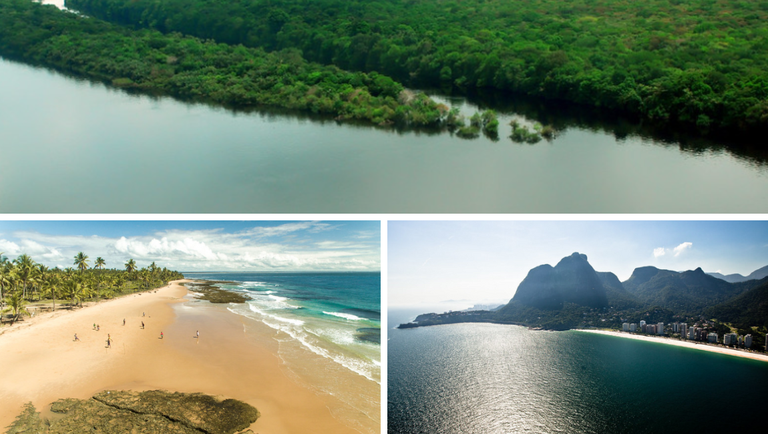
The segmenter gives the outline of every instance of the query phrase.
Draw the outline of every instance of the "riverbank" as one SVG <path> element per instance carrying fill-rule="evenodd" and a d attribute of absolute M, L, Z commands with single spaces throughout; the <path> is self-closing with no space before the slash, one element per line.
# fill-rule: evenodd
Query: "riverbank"
<path fill-rule="evenodd" d="M 603 330 L 596 330 L 578 329 L 573 331 L 575 331 L 599 334 L 652 342 L 660 343 L 694 349 L 712 352 L 767 362 L 768 362 L 768 355 L 761 353 L 755 353 L 737 349 L 711 345 L 703 342 L 686 341 L 669 338 L 633 334 L 615 331 Z"/>
<path fill-rule="evenodd" d="M 339 405 L 332 396 L 318 394 L 292 376 L 282 365 L 268 327 L 245 322 L 225 309 L 202 302 L 183 303 L 188 290 L 178 280 L 163 288 L 104 302 L 75 311 L 37 318 L 35 323 L 0 334 L 0 354 L 5 354 L 0 375 L 0 429 L 5 429 L 20 412 L 24 403 L 31 401 L 45 417 L 50 417 L 49 403 L 64 397 L 85 399 L 104 389 L 150 390 L 159 389 L 183 392 L 198 392 L 235 398 L 253 405 L 263 416 L 250 427 L 261 434 L 272 433 L 323 432 L 353 433 L 357 431 L 342 423 L 330 412 Z M 106 342 L 108 336 L 112 341 L 108 348 Z M 99 325 L 98 331 L 93 328 L 94 323 Z"/>

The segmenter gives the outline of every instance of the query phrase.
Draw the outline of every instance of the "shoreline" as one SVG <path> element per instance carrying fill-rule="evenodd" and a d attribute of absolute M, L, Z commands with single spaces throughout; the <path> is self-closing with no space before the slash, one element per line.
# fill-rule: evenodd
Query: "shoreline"
<path fill-rule="evenodd" d="M 25 327 L 7 331 L 0 335 L 0 353 L 6 354 L 0 374 L 0 429 L 5 430 L 20 412 L 25 403 L 32 402 L 43 417 L 52 417 L 48 404 L 62 398 L 87 398 L 102 390 L 116 389 L 141 391 L 158 389 L 183 392 L 198 392 L 238 399 L 256 407 L 263 416 L 250 426 L 254 432 L 279 434 L 302 432 L 328 432 L 351 433 L 361 432 L 336 418 L 332 412 L 339 404 L 333 396 L 320 394 L 291 374 L 281 361 L 273 331 L 264 325 L 246 321 L 226 312 L 226 308 L 185 298 L 189 290 L 181 284 L 190 280 L 185 279 L 157 289 L 113 299 L 62 314 L 41 315 Z M 105 346 L 108 333 L 113 341 L 110 349 Z M 93 329 L 93 323 L 99 324 L 100 332 Z M 79 341 L 74 341 L 74 333 L 78 334 Z"/>
<path fill-rule="evenodd" d="M 573 329 L 573 331 L 590 333 L 632 339 L 665 344 L 675 346 L 694 349 L 716 353 L 760 361 L 764 362 L 768 362 L 768 354 L 743 351 L 738 349 L 710 345 L 706 343 L 695 341 L 688 341 L 669 338 L 662 338 L 654 336 L 633 334 L 617 331 L 601 330 L 579 329 Z"/>

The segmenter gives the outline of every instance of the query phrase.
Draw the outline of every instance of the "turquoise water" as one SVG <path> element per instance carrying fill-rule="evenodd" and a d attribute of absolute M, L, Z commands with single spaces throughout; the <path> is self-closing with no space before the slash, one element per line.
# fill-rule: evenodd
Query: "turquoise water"
<path fill-rule="evenodd" d="M 327 359 L 374 382 L 381 383 L 380 311 L 380 273 L 184 273 L 188 279 L 231 281 L 216 285 L 224 289 L 245 293 L 253 299 L 241 305 L 232 304 L 227 308 L 232 312 L 260 322 L 281 333 L 275 338 L 286 340 Z M 285 355 L 286 350 L 295 346 L 286 344 L 282 355 L 286 357 L 301 357 L 300 354 Z"/>
<path fill-rule="evenodd" d="M 699 148 L 641 137 L 618 137 L 591 125 L 571 125 L 551 143 L 543 141 L 535 145 L 517 145 L 508 139 L 510 118 L 529 124 L 534 121 L 512 111 L 500 110 L 501 140 L 463 140 L 454 135 L 372 128 L 271 111 L 235 112 L 216 107 L 130 93 L 2 59 L 0 63 L 0 212 L 98 212 L 329 213 L 472 212 L 768 212 L 768 170 L 763 160 L 741 156 L 717 147 Z M 448 102 L 470 113 L 479 107 L 454 97 Z"/>
<path fill-rule="evenodd" d="M 530 331 L 523 327 L 488 324 L 457 324 L 402 330 L 390 328 L 388 341 L 388 432 L 393 433 L 661 433 L 697 432 L 765 432 L 762 414 L 768 403 L 768 363 L 666 345 L 572 331 L 566 332 Z M 391 310 L 389 314 L 390 327 L 414 318 L 412 312 Z"/>

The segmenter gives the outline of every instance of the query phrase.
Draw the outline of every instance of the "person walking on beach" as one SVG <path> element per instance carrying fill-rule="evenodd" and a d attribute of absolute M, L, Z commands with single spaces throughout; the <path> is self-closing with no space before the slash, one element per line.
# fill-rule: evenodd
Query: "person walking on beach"
<path fill-rule="evenodd" d="M 199 339 L 199 331 L 200 330 L 196 331 L 196 338 Z"/>
<path fill-rule="evenodd" d="M 145 322 L 141 321 L 141 328 L 144 329 L 145 327 L 144 323 Z"/>
<path fill-rule="evenodd" d="M 74 341 L 80 341 L 77 335 L 77 333 L 75 333 L 74 336 Z"/>
<path fill-rule="evenodd" d="M 93 326 L 93 330 L 96 330 L 96 325 L 94 322 Z"/>
<path fill-rule="evenodd" d="M 126 322 L 125 317 L 123 320 L 123 326 L 125 326 Z"/>
<path fill-rule="evenodd" d="M 107 346 L 107 348 L 111 348 L 111 338 L 108 337 L 107 342 L 106 340 Z"/>
<path fill-rule="evenodd" d="M 160 335 L 160 339 L 163 339 L 163 333 L 161 330 Z"/>

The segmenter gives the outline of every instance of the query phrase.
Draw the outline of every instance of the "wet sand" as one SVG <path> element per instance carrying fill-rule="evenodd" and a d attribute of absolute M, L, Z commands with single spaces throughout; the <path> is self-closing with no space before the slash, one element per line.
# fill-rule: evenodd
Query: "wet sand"
<path fill-rule="evenodd" d="M 680 340 L 676 339 L 659 337 L 648 335 L 641 335 L 615 331 L 601 330 L 591 330 L 581 329 L 576 331 L 600 334 L 645 341 L 660 343 L 706 351 L 768 362 L 768 355 L 764 353 L 758 353 L 712 345 L 701 342 Z"/>
<path fill-rule="evenodd" d="M 45 416 L 52 416 L 47 410 L 49 403 L 64 397 L 86 398 L 104 389 L 164 390 L 222 395 L 244 401 L 256 407 L 263 416 L 250 427 L 257 433 L 352 433 L 359 432 L 331 415 L 340 404 L 332 396 L 315 391 L 295 378 L 282 364 L 267 326 L 245 322 L 222 307 L 182 304 L 187 290 L 177 282 L 153 292 L 128 296 L 46 318 L 35 318 L 35 323 L 10 330 L 7 326 L 0 338 L 0 354 L 4 355 L 0 374 L 0 429 L 4 430 L 19 413 L 24 403 L 31 401 Z M 113 341 L 110 349 L 105 346 L 108 333 Z M 100 331 L 93 330 L 93 323 L 99 324 Z M 73 341 L 76 332 L 80 340 Z"/>

